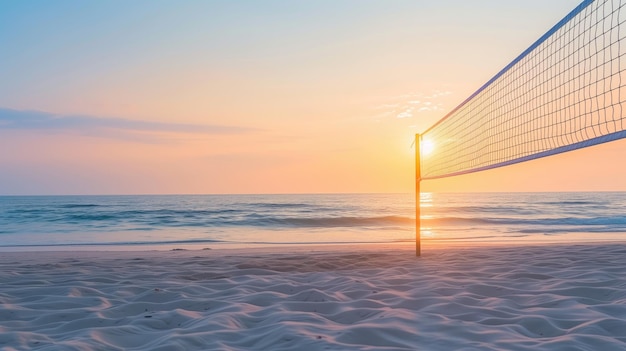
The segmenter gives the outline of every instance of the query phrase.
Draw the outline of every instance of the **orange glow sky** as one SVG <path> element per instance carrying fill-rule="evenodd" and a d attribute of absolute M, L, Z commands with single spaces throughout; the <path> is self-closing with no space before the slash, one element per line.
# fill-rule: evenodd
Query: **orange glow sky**
<path fill-rule="evenodd" d="M 410 147 L 414 133 L 425 130 L 474 91 L 577 5 L 579 0 L 475 1 L 448 0 L 426 1 L 184 1 L 85 2 L 76 0 L 49 2 L 19 1 L 0 3 L 0 194 L 123 194 L 413 192 L 414 182 L 413 151 Z M 613 143 L 505 168 L 442 180 L 422 182 L 423 191 L 523 191 L 626 190 L 626 169 L 620 161 L 625 142 Z"/>

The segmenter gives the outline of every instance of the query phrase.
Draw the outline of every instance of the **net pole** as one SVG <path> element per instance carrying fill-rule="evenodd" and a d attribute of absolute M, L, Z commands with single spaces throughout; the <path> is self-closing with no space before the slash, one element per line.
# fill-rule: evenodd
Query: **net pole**
<path fill-rule="evenodd" d="M 420 209 L 421 201 L 421 194 L 420 185 L 421 177 L 420 142 L 420 135 L 416 133 L 415 140 L 415 177 L 416 175 L 415 184 L 415 211 L 416 233 L 416 256 L 421 256 L 421 207 Z"/>

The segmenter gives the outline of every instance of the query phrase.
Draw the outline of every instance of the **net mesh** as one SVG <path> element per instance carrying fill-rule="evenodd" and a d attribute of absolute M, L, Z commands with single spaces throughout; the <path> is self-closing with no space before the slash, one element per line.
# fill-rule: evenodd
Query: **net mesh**
<path fill-rule="evenodd" d="M 479 171 L 533 159 L 626 137 L 626 100 L 626 72 L 626 45 L 622 41 L 626 35 L 626 13 L 622 12 L 626 0 L 590 0 L 582 3 L 529 48 L 459 106 L 421 135 L 421 179 L 432 179 Z"/>

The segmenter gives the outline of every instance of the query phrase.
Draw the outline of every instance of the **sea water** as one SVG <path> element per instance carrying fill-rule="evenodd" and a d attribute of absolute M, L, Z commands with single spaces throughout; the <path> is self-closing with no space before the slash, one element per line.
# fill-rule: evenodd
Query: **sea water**
<path fill-rule="evenodd" d="M 208 248 L 223 245 L 253 246 L 260 245 L 412 242 L 415 237 L 415 200 L 413 194 L 342 194 L 294 195 L 165 195 L 117 196 L 0 196 L 0 250 L 144 249 L 185 247 Z M 603 192 L 599 193 L 465 193 L 461 194 L 425 193 L 421 195 L 421 235 L 423 241 L 486 241 L 491 242 L 524 241 L 555 241 L 560 242 L 585 241 L 626 240 L 626 192 Z"/>

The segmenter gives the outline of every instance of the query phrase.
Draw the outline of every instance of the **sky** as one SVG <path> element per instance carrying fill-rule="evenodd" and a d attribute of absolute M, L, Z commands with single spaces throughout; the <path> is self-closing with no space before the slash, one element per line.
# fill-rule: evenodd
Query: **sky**
<path fill-rule="evenodd" d="M 415 184 L 412 139 L 446 114 L 524 50 L 578 4 L 579 0 L 476 1 L 442 0 L 190 1 L 0 1 L 0 195 L 110 194 L 175 194 L 413 192 Z M 626 190 L 626 170 L 619 164 L 626 143 L 621 141 L 499 169 L 440 180 L 422 182 L 422 191 L 555 191 Z"/>

